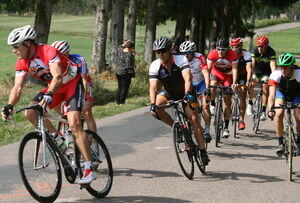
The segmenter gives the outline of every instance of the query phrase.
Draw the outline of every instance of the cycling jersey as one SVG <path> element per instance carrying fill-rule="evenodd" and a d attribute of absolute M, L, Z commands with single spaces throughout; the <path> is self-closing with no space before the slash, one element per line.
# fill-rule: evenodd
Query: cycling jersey
<path fill-rule="evenodd" d="M 251 53 L 245 50 L 242 50 L 242 56 L 239 56 L 238 69 L 238 75 L 247 75 L 246 65 L 250 63 L 252 63 L 251 54 Z"/>
<path fill-rule="evenodd" d="M 52 79 L 52 76 L 50 72 L 50 65 L 57 62 L 61 64 L 62 71 L 63 77 L 63 84 L 67 83 L 75 78 L 78 72 L 78 66 L 72 62 L 65 56 L 58 51 L 54 47 L 44 44 L 46 45 L 37 45 L 37 50 L 35 56 L 31 59 L 18 59 L 16 65 L 16 76 L 20 76 L 26 77 L 28 72 L 32 74 L 32 76 L 40 80 L 46 81 L 50 83 Z"/>
<path fill-rule="evenodd" d="M 293 71 L 291 77 L 287 78 L 282 76 L 282 71 L 280 70 L 275 70 L 270 76 L 269 82 L 268 82 L 270 86 L 275 86 L 278 91 L 282 93 L 287 97 L 295 98 L 296 97 L 299 95 L 300 95 L 299 91 L 300 87 L 300 71 L 299 67 L 295 66 Z"/>
<path fill-rule="evenodd" d="M 269 76 L 271 73 L 270 61 L 276 59 L 276 54 L 274 50 L 269 46 L 266 49 L 265 53 L 261 55 L 258 51 L 258 48 L 256 47 L 252 50 L 251 57 L 256 59 L 255 60 L 254 75 L 260 77 L 264 75 Z"/>
<path fill-rule="evenodd" d="M 202 73 L 202 70 L 207 69 L 207 62 L 205 56 L 203 54 L 199 53 L 195 52 L 197 53 L 194 53 L 194 56 L 191 62 L 190 60 L 188 63 L 190 67 L 193 78 L 192 81 L 193 86 L 195 86 L 201 83 L 204 79 L 204 77 Z"/>
<path fill-rule="evenodd" d="M 232 65 L 238 63 L 238 57 L 236 53 L 232 50 L 231 49 L 227 50 L 226 56 L 223 58 L 219 57 L 217 49 L 214 49 L 209 53 L 207 61 L 213 61 L 211 73 L 212 77 L 211 79 L 213 80 L 217 80 L 216 79 L 224 81 L 224 86 L 228 86 L 231 84 L 232 80 Z"/>
<path fill-rule="evenodd" d="M 149 70 L 149 80 L 159 80 L 167 92 L 172 95 L 181 95 L 183 96 L 185 92 L 185 82 L 182 75 L 182 71 L 191 69 L 190 68 L 186 58 L 182 55 L 172 55 L 170 60 L 172 60 L 171 66 L 169 71 L 167 67 L 164 63 L 162 63 L 160 59 L 157 59 L 151 63 Z"/>

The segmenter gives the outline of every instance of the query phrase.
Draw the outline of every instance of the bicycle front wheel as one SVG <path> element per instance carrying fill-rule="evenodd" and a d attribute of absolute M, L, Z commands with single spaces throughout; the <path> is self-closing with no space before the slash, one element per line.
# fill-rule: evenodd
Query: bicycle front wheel
<path fill-rule="evenodd" d="M 260 120 L 260 116 L 262 112 L 262 98 L 261 96 L 257 98 L 254 104 L 253 117 L 253 131 L 257 134 L 259 127 Z"/>
<path fill-rule="evenodd" d="M 92 131 L 88 130 L 84 131 L 86 132 L 89 138 L 91 150 L 92 162 L 96 179 L 91 183 L 89 187 L 86 188 L 89 193 L 93 196 L 97 198 L 103 198 L 108 195 L 111 189 L 113 181 L 113 170 L 111 158 L 108 150 L 104 142 L 99 135 Z M 81 175 L 82 177 L 82 172 L 84 168 L 84 162 L 82 157 L 77 147 L 75 154 L 76 152 L 75 158 L 76 156 L 76 162 L 77 166 L 80 166 L 81 170 L 80 176 Z"/>
<path fill-rule="evenodd" d="M 58 196 L 60 192 L 62 184 L 62 180 L 61 171 L 59 160 L 56 154 L 53 150 L 48 142 L 46 142 L 45 153 L 43 152 L 42 139 L 41 135 L 38 134 L 38 132 L 33 132 L 24 136 L 20 144 L 18 157 L 19 161 L 19 166 L 21 177 L 26 188 L 33 198 L 40 202 L 54 202 Z M 45 157 L 45 165 L 43 160 Z"/>
<path fill-rule="evenodd" d="M 293 137 L 293 133 L 290 126 L 289 125 L 288 132 L 288 161 L 289 171 L 288 176 L 290 181 L 292 181 L 293 167 L 293 157 L 294 153 L 292 137 Z"/>
<path fill-rule="evenodd" d="M 221 102 L 217 102 L 216 104 L 215 119 L 216 119 L 215 124 L 215 132 L 216 136 L 215 145 L 216 147 L 220 146 L 218 145 L 219 143 L 221 138 L 221 134 L 223 129 L 223 123 L 222 106 Z"/>
<path fill-rule="evenodd" d="M 198 167 L 202 174 L 205 174 L 206 168 L 206 167 L 203 163 L 201 158 L 201 154 L 200 149 L 199 149 L 196 147 L 194 156 L 196 161 L 196 163 Z"/>
<path fill-rule="evenodd" d="M 234 130 L 234 138 L 236 138 L 237 132 L 236 133 L 237 129 L 237 126 L 239 122 L 239 105 L 238 101 L 235 100 L 233 104 L 232 119 L 232 123 Z"/>
<path fill-rule="evenodd" d="M 194 174 L 194 166 L 193 157 L 191 149 L 191 147 L 188 140 L 186 140 L 186 138 L 184 134 L 184 130 L 182 125 L 178 122 L 175 122 L 173 126 L 173 138 L 176 156 L 179 163 L 181 169 L 184 174 L 188 179 L 192 179 Z"/>

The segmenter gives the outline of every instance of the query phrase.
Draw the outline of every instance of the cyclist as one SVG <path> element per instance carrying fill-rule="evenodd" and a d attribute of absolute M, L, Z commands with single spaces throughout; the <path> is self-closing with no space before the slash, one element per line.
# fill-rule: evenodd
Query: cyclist
<path fill-rule="evenodd" d="M 211 85 L 215 86 L 219 83 L 217 82 L 224 81 L 224 86 L 229 87 L 232 83 L 232 87 L 235 91 L 237 82 L 238 58 L 237 54 L 233 50 L 229 49 L 229 40 L 220 38 L 216 43 L 216 49 L 210 51 L 207 60 L 208 68 L 211 73 Z M 229 131 L 228 127 L 231 114 L 231 96 L 232 92 L 226 88 L 224 91 L 224 117 L 225 125 L 222 137 L 227 139 L 229 136 Z M 211 93 L 211 113 L 214 112 L 216 92 L 215 88 L 212 88 Z"/>
<path fill-rule="evenodd" d="M 243 85 L 242 86 L 242 87 L 238 89 L 239 93 L 240 105 L 240 117 L 239 128 L 240 130 L 244 130 L 246 128 L 244 120 L 245 113 L 246 107 L 246 96 L 247 90 L 244 86 L 245 86 L 249 87 L 251 82 L 252 72 L 252 63 L 251 56 L 250 52 L 247 51 L 243 49 L 243 42 L 241 38 L 233 38 L 230 42 L 231 49 L 235 51 L 239 58 L 238 69 L 238 77 L 237 81 L 239 85 Z"/>
<path fill-rule="evenodd" d="M 254 71 L 252 79 L 252 84 L 250 89 L 249 90 L 249 97 L 247 109 L 246 111 L 247 115 L 251 115 L 252 113 L 252 108 L 253 104 L 252 100 L 254 91 L 254 87 L 255 87 L 258 81 L 263 81 L 267 83 L 270 75 L 272 71 L 276 70 L 276 54 L 274 50 L 269 46 L 269 40 L 267 36 L 261 35 L 263 36 L 258 37 L 256 41 L 257 46 L 253 49 L 251 54 L 252 58 L 252 64 L 254 68 Z M 266 120 L 266 110 L 268 95 L 268 85 L 264 83 L 263 87 L 262 108 L 262 113 L 260 119 L 262 121 Z"/>
<path fill-rule="evenodd" d="M 191 70 L 192 76 L 192 80 L 193 90 L 196 94 L 200 94 L 200 98 L 202 105 L 204 121 L 205 121 L 205 128 L 204 132 L 205 140 L 206 142 L 210 142 L 212 138 L 211 139 L 210 132 L 210 125 L 211 115 L 209 107 L 209 103 L 207 98 L 210 96 L 210 87 L 209 89 L 210 82 L 210 78 L 209 76 L 210 74 L 207 68 L 207 64 L 205 56 L 203 54 L 196 52 L 196 44 L 190 41 L 186 41 L 181 44 L 179 49 L 182 54 L 184 54 L 187 60 Z"/>
<path fill-rule="evenodd" d="M 160 37 L 154 41 L 153 45 L 153 49 L 158 54 L 159 58 L 153 61 L 150 66 L 149 71 L 149 81 L 150 85 L 149 92 L 151 105 L 150 108 L 150 112 L 152 116 L 161 120 L 169 126 L 173 126 L 174 121 L 170 116 L 164 109 L 157 109 L 157 106 L 161 105 L 165 103 L 169 100 L 176 100 L 184 98 L 190 102 L 192 102 L 192 106 L 198 106 L 197 101 L 195 96 L 191 94 L 192 77 L 189 66 L 186 59 L 183 55 L 172 55 L 172 41 L 167 37 Z M 207 165 L 210 160 L 209 159 L 205 147 L 204 142 L 204 138 L 202 130 L 198 116 L 198 112 L 197 107 L 194 111 L 187 105 L 185 108 L 188 117 L 190 121 L 200 150 L 203 163 Z M 164 88 L 157 96 L 156 94 L 158 86 L 158 81 L 160 81 Z"/>
<path fill-rule="evenodd" d="M 278 138 L 279 146 L 276 152 L 279 157 L 283 155 L 284 150 L 283 143 L 283 121 L 284 113 L 283 109 L 272 109 L 273 105 L 278 106 L 281 104 L 284 104 L 288 100 L 292 100 L 293 104 L 300 105 L 300 91 L 299 93 L 300 85 L 300 67 L 294 65 L 295 61 L 295 57 L 289 53 L 284 53 L 279 56 L 277 61 L 277 65 L 279 68 L 272 72 L 268 83 L 269 87 L 268 110 L 269 108 L 268 116 L 271 118 L 275 117 L 275 127 L 276 135 Z M 299 151 L 300 147 L 300 109 L 294 109 L 294 115 L 296 123 L 297 139 L 296 141 Z"/>
<path fill-rule="evenodd" d="M 93 104 L 93 93 L 92 91 L 93 85 L 85 59 L 80 55 L 78 54 L 70 54 L 70 44 L 66 41 L 56 41 L 51 44 L 51 45 L 67 57 L 74 63 L 79 67 L 79 72 L 81 75 L 83 83 L 84 89 L 84 95 L 85 101 L 83 105 L 82 112 L 84 119 L 85 120 L 87 124 L 87 128 L 92 131 L 97 132 L 97 129 L 95 120 L 93 116 L 92 110 Z"/>
<path fill-rule="evenodd" d="M 68 103 L 68 119 L 71 129 L 75 136 L 77 144 L 84 158 L 85 172 L 83 177 L 77 182 L 80 184 L 89 184 L 95 179 L 94 175 L 91 160 L 89 141 L 86 134 L 81 127 L 80 118 L 82 103 L 82 81 L 79 73 L 77 75 L 78 67 L 54 48 L 49 45 L 43 44 L 37 44 L 35 40 L 36 34 L 34 30 L 28 25 L 23 27 L 14 29 L 9 35 L 7 41 L 8 45 L 12 45 L 13 48 L 12 52 L 16 54 L 18 58 L 16 65 L 16 69 L 15 82 L 14 86 L 11 90 L 8 103 L 2 110 L 2 117 L 5 121 L 13 110 L 14 105 L 18 102 L 21 96 L 24 86 L 27 74 L 30 73 L 36 78 L 48 82 L 48 87 L 42 90 L 32 100 L 31 104 L 36 104 L 38 103 L 44 107 L 52 108 L 58 105 L 64 100 Z M 34 110 L 26 110 L 25 115 L 32 124 L 36 126 L 37 124 L 37 112 Z"/>

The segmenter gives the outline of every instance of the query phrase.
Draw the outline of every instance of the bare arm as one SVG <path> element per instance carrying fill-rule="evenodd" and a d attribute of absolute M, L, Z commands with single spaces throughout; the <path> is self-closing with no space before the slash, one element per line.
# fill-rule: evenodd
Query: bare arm
<path fill-rule="evenodd" d="M 273 58 L 270 62 L 270 66 L 272 73 L 276 68 L 276 60 L 274 59 Z"/>
<path fill-rule="evenodd" d="M 238 71 L 238 63 L 234 63 L 236 64 L 232 64 L 232 68 L 233 80 L 233 84 L 236 84 L 237 83 Z"/>
<path fill-rule="evenodd" d="M 210 74 L 208 69 L 204 69 L 202 70 L 202 74 L 203 74 L 206 86 L 207 90 L 210 86 Z"/>
<path fill-rule="evenodd" d="M 274 106 L 275 96 L 276 91 L 276 87 L 274 86 L 269 86 L 269 90 L 268 105 L 268 109 L 271 110 L 271 107 Z"/>
<path fill-rule="evenodd" d="M 192 91 L 191 90 L 192 80 L 192 75 L 190 71 L 190 69 L 186 69 L 182 71 L 182 75 L 185 82 L 185 93 L 188 92 Z"/>
<path fill-rule="evenodd" d="M 157 88 L 158 80 L 152 80 L 154 79 L 150 80 L 149 81 L 150 85 L 149 87 L 149 91 L 150 103 L 153 104 L 151 103 L 156 103 L 156 96 Z"/>
<path fill-rule="evenodd" d="M 87 82 L 88 84 L 87 79 L 87 75 L 88 74 L 85 73 L 81 74 L 81 75 L 84 88 L 84 95 L 88 94 L 87 93 Z"/>
<path fill-rule="evenodd" d="M 247 81 L 250 81 L 253 73 L 252 63 L 247 63 L 246 65 L 247 77 Z"/>
<path fill-rule="evenodd" d="M 49 65 L 51 74 L 53 78 L 52 79 L 50 85 L 49 83 L 48 91 L 50 91 L 54 93 L 56 91 L 57 91 L 62 84 L 63 79 L 61 70 L 62 68 L 61 69 L 61 64 L 57 62 Z"/>
<path fill-rule="evenodd" d="M 19 100 L 22 94 L 22 92 L 26 79 L 26 77 L 22 76 L 16 76 L 15 79 L 14 87 L 11 90 L 8 103 L 14 106 Z"/>
<path fill-rule="evenodd" d="M 210 72 L 211 72 L 213 61 L 207 60 L 208 70 Z"/>

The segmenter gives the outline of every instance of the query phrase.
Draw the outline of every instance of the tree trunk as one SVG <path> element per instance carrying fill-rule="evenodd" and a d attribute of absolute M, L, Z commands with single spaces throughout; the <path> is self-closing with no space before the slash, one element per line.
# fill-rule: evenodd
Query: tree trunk
<path fill-rule="evenodd" d="M 127 26 L 127 39 L 132 40 L 134 42 L 135 42 L 136 32 L 136 16 L 138 0 L 130 0 L 129 5 L 128 19 Z"/>
<path fill-rule="evenodd" d="M 253 33 L 252 34 L 250 37 L 249 43 L 248 50 L 249 51 L 251 52 L 253 47 L 253 39 L 254 35 L 255 21 L 256 16 L 255 12 L 252 12 L 252 15 L 250 20 L 251 28 L 253 29 L 249 30 Z"/>
<path fill-rule="evenodd" d="M 144 41 L 145 43 L 144 60 L 149 64 L 153 61 L 155 56 L 153 50 L 153 43 L 155 39 L 156 31 L 156 18 L 157 4 L 157 0 L 148 0 L 147 12 L 146 31 L 145 37 Z"/>
<path fill-rule="evenodd" d="M 50 29 L 51 22 L 52 12 L 53 5 L 57 3 L 57 0 L 38 0 L 36 10 L 35 20 L 34 27 L 37 33 L 37 42 L 46 44 L 48 42 L 48 38 Z"/>
<path fill-rule="evenodd" d="M 106 62 L 105 58 L 106 44 L 107 33 L 108 21 L 108 0 L 98 0 L 97 3 L 96 25 L 95 34 L 94 32 L 93 49 L 93 55 L 92 59 L 93 65 L 93 71 L 96 71 L 96 73 L 100 73 L 104 71 Z"/>
<path fill-rule="evenodd" d="M 111 25 L 110 44 L 110 64 L 113 69 L 114 69 L 116 65 L 117 47 L 122 44 L 123 40 L 124 24 L 125 1 L 126 0 L 112 0 L 112 12 Z"/>
<path fill-rule="evenodd" d="M 184 13 L 182 15 L 180 12 L 177 16 L 176 23 L 175 32 L 174 36 L 177 36 L 178 33 L 180 33 L 182 39 L 186 38 L 185 37 L 186 32 L 188 17 L 188 15 Z"/>
<path fill-rule="evenodd" d="M 206 20 L 205 18 L 201 18 L 199 22 L 199 39 L 198 48 L 199 52 L 204 54 L 205 53 L 206 41 L 206 35 L 205 37 L 206 31 Z"/>
<path fill-rule="evenodd" d="M 197 44 L 198 44 L 199 38 L 199 21 L 197 17 L 192 17 L 191 24 L 191 29 L 190 40 L 196 43 Z"/>

